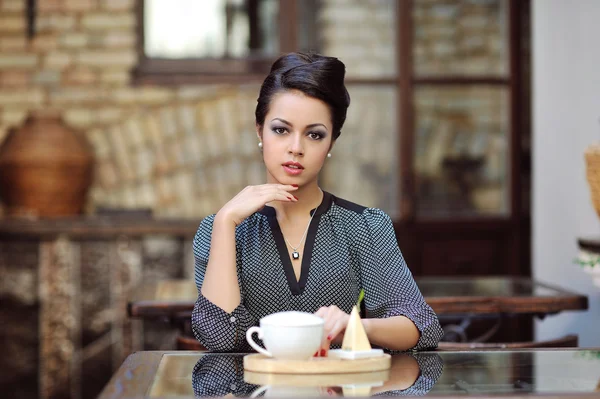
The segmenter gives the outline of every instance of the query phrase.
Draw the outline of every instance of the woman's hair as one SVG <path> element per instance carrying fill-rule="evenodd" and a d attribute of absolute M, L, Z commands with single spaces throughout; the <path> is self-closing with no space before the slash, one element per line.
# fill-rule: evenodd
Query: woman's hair
<path fill-rule="evenodd" d="M 333 141 L 338 138 L 346 118 L 347 109 L 350 104 L 350 96 L 344 85 L 345 65 L 337 58 L 324 56 L 314 53 L 305 53 L 297 52 L 283 55 L 274 62 L 270 72 L 262 84 L 255 112 L 256 123 L 262 127 L 273 96 L 281 92 L 292 90 L 299 90 L 308 96 L 321 100 L 327 104 L 331 112 L 333 131 Z"/>

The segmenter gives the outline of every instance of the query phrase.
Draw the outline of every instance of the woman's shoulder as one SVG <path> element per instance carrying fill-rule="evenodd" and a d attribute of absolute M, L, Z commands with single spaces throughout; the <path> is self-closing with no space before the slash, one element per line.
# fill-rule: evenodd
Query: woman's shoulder
<path fill-rule="evenodd" d="M 378 208 L 361 205 L 351 201 L 334 196 L 332 196 L 332 201 L 339 210 L 339 213 L 343 214 L 345 220 L 350 222 L 354 220 L 360 220 L 368 225 L 384 223 L 388 220 L 391 220 L 390 216 L 384 211 Z"/>
<path fill-rule="evenodd" d="M 216 214 L 212 214 L 205 217 L 200 221 L 196 234 L 196 236 L 198 236 L 202 234 L 210 233 L 212 230 L 213 225 Z"/>

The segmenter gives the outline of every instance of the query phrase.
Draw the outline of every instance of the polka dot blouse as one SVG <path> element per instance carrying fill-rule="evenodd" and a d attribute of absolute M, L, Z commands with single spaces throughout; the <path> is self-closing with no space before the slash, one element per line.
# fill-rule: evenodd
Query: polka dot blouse
<path fill-rule="evenodd" d="M 378 208 L 366 208 L 324 192 L 322 203 L 310 212 L 314 215 L 309 227 L 302 257 L 298 260 L 292 260 L 276 218 L 275 208 L 267 206 L 245 219 L 236 229 L 236 265 L 241 297 L 241 304 L 229 314 L 205 298 L 200 292 L 208 261 L 214 215 L 206 217 L 201 223 L 193 241 L 195 261 L 195 280 L 199 293 L 192 315 L 192 329 L 199 342 L 209 350 L 225 352 L 253 352 L 245 338 L 246 330 L 265 316 L 276 312 L 292 310 L 314 313 L 322 306 L 336 305 L 348 314 L 356 303 L 361 289 L 365 292 L 364 302 L 367 318 L 384 318 L 401 315 L 413 321 L 421 334 L 414 350 L 435 348 L 443 333 L 436 315 L 421 294 L 401 254 L 390 217 Z M 300 280 L 295 277 L 292 262 L 301 262 Z"/>

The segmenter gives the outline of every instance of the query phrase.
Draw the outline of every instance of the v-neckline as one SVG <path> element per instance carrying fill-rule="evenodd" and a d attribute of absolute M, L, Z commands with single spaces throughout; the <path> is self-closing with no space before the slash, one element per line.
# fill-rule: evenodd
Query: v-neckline
<path fill-rule="evenodd" d="M 324 211 L 328 209 L 331 199 L 329 194 L 323 191 L 323 198 L 321 204 L 310 212 L 314 212 L 314 216 L 309 226 L 301 258 L 300 279 L 296 278 L 291 256 L 287 248 L 274 208 L 265 206 L 261 212 L 267 215 L 271 229 L 289 287 L 293 295 L 301 295 L 304 291 L 308 278 L 316 235 L 321 217 Z"/>

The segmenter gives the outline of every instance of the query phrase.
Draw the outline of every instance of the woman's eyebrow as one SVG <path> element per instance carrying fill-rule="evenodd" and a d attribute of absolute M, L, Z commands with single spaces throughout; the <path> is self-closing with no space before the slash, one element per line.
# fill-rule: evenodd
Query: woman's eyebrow
<path fill-rule="evenodd" d="M 278 120 L 278 121 L 282 122 L 287 125 L 291 127 L 293 127 L 293 124 L 281 118 L 273 118 L 272 121 Z M 326 131 L 327 129 L 327 128 L 324 124 L 320 123 L 313 123 L 315 124 L 310 124 L 306 126 L 306 128 L 310 128 L 318 126 L 321 126 L 325 128 Z"/>

